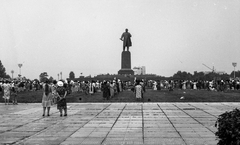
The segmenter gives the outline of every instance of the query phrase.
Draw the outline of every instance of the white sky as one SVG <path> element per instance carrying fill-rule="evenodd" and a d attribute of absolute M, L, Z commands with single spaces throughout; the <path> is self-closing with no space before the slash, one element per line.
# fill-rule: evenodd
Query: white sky
<path fill-rule="evenodd" d="M 132 67 L 137 66 L 146 66 L 147 73 L 151 73 L 168 77 L 179 71 L 186 71 L 192 73 L 195 71 L 208 71 L 209 69 L 202 65 L 203 63 L 211 67 L 215 67 L 217 71 L 224 71 L 229 74 L 233 69 L 232 62 L 239 63 L 235 70 L 239 70 L 240 56 L 240 0 L 0 0 L 0 59 L 5 67 L 8 74 L 13 70 L 16 77 L 19 72 L 17 63 L 24 63 L 21 71 L 23 76 L 32 79 L 38 78 L 39 74 L 46 71 L 49 75 L 57 79 L 57 74 L 62 72 L 65 79 L 69 76 L 70 71 L 74 72 L 76 77 L 79 77 L 80 73 L 84 75 L 111 74 L 116 74 L 121 67 L 121 62 L 122 42 L 118 39 L 127 27 L 132 35 L 133 46 L 130 47 L 132 63 Z"/>

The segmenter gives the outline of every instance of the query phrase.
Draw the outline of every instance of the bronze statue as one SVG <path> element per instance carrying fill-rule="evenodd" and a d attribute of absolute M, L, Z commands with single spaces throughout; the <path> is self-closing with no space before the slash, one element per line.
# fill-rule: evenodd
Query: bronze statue
<path fill-rule="evenodd" d="M 131 37 L 131 35 L 128 31 L 128 29 L 125 29 L 125 31 L 122 35 L 120 39 L 121 40 L 123 41 L 123 51 L 125 51 L 125 47 L 127 47 L 127 51 L 129 51 L 129 47 L 132 46 Z"/>

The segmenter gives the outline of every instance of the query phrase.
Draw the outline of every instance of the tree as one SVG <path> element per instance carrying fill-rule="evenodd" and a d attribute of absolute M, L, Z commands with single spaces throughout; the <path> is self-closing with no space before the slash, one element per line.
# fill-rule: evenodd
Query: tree
<path fill-rule="evenodd" d="M 54 79 L 53 78 L 51 75 L 49 78 L 49 82 L 52 83 Z"/>
<path fill-rule="evenodd" d="M 235 77 L 240 77 L 240 71 L 238 70 L 239 71 L 235 71 Z M 232 71 L 230 75 L 233 79 L 234 76 L 234 71 Z"/>
<path fill-rule="evenodd" d="M 39 81 L 41 82 L 45 82 L 46 81 L 48 76 L 47 72 L 44 72 L 40 74 L 39 77 Z"/>
<path fill-rule="evenodd" d="M 72 70 L 69 74 L 69 78 L 70 80 L 74 80 L 75 79 L 75 75 L 73 71 Z"/>
<path fill-rule="evenodd" d="M 205 74 L 202 72 L 200 72 L 194 71 L 193 79 L 196 80 L 204 80 Z"/>
<path fill-rule="evenodd" d="M 192 74 L 188 73 L 184 71 L 183 72 L 179 71 L 177 73 L 173 75 L 173 79 L 177 79 L 188 80 L 192 79 Z"/>
<path fill-rule="evenodd" d="M 0 78 L 10 78 L 10 76 L 6 74 L 6 70 L 1 61 L 0 59 Z"/>

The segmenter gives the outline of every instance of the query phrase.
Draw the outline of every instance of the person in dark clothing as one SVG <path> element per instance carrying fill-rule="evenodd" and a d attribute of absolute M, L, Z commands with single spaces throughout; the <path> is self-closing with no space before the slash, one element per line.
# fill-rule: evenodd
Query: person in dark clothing
<path fill-rule="evenodd" d="M 57 102 L 57 109 L 59 110 L 60 114 L 61 118 L 62 116 L 62 110 L 64 110 L 64 116 L 67 116 L 67 106 L 66 99 L 67 91 L 65 87 L 64 86 L 63 82 L 59 81 L 57 84 L 58 86 L 57 90 L 56 90 L 58 95 Z"/>
<path fill-rule="evenodd" d="M 102 86 L 103 98 L 105 101 L 107 99 L 108 100 L 110 96 L 110 89 L 106 81 L 104 81 Z"/>

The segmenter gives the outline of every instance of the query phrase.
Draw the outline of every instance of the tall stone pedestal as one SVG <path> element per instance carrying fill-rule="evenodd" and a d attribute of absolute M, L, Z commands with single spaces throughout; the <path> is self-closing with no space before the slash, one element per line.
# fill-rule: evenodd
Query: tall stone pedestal
<path fill-rule="evenodd" d="M 123 51 L 122 53 L 121 68 L 118 72 L 118 74 L 125 74 L 130 75 L 128 74 L 134 75 L 134 72 L 131 68 L 131 55 L 130 51 Z"/>

